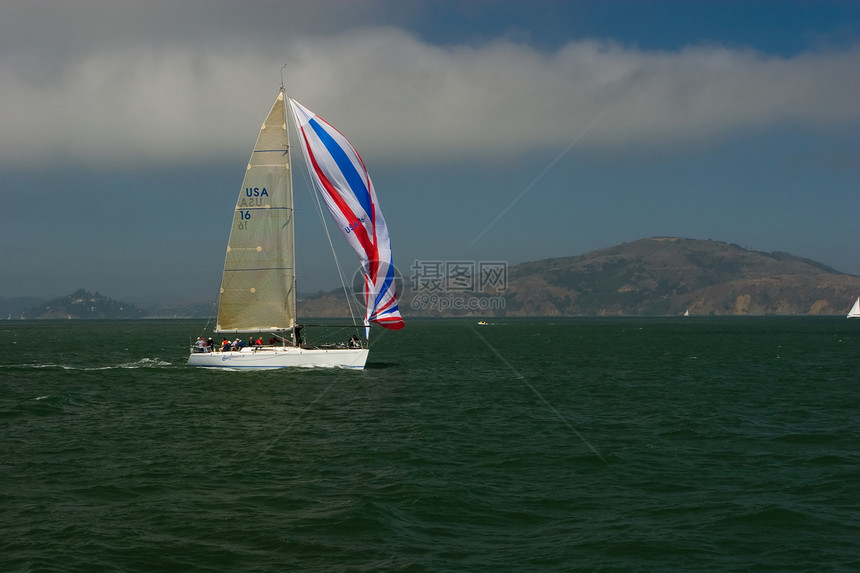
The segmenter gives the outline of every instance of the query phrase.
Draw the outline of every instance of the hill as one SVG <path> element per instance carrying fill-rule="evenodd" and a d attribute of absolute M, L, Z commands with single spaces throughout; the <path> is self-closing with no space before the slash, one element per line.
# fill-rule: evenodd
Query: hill
<path fill-rule="evenodd" d="M 500 293 L 482 292 L 438 293 L 435 300 L 447 303 L 443 306 L 423 303 L 434 298 L 410 285 L 403 292 L 401 307 L 405 315 L 432 316 L 635 316 L 681 315 L 687 310 L 694 315 L 836 315 L 846 313 L 853 299 L 860 294 L 860 277 L 845 274 L 819 263 L 781 252 L 765 253 L 718 241 L 663 237 L 652 237 L 576 256 L 535 261 L 509 267 L 505 291 Z M 502 304 L 490 304 L 502 297 Z"/>
<path fill-rule="evenodd" d="M 860 278 L 842 273 L 819 263 L 781 252 L 765 253 L 718 241 L 662 237 L 653 237 L 573 257 L 551 259 L 518 265 L 509 269 L 509 289 L 506 308 L 507 316 L 548 315 L 678 315 L 688 310 L 693 315 L 806 315 L 839 314 L 847 311 L 851 301 L 860 291 Z"/>
<path fill-rule="evenodd" d="M 104 296 L 97 292 L 93 293 L 80 289 L 74 293 L 63 297 L 59 297 L 33 307 L 23 313 L 23 319 L 97 319 L 141 318 L 145 313 L 132 304 L 115 300 Z"/>

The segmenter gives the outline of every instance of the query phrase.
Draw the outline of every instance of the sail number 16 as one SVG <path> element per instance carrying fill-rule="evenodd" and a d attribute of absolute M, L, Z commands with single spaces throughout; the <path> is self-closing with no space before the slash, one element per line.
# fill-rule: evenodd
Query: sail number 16
<path fill-rule="evenodd" d="M 247 228 L 247 222 L 251 217 L 250 211 L 245 210 L 241 210 L 237 213 L 239 213 L 239 218 L 238 229 L 243 230 Z"/>

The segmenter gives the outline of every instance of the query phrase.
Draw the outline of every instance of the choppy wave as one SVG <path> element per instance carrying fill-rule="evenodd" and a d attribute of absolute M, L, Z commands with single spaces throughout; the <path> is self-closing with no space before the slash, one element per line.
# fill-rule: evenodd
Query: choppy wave
<path fill-rule="evenodd" d="M 143 358 L 134 362 L 121 364 L 116 367 L 120 368 L 157 368 L 161 367 L 172 366 L 172 363 L 158 358 Z"/>

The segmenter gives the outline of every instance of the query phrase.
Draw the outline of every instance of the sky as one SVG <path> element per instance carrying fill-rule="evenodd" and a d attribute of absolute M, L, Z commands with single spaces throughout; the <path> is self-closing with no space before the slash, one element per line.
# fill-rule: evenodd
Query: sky
<path fill-rule="evenodd" d="M 282 68 L 288 93 L 338 128 L 356 146 L 369 170 L 391 234 L 394 260 L 404 277 L 427 261 L 521 262 L 576 255 L 655 235 L 720 240 L 760 251 L 785 251 L 860 276 L 860 1 L 826 1 L 398 0 L 0 0 L 0 296 L 60 297 L 82 288 L 133 303 L 178 301 L 217 294 L 234 204 L 257 132 L 280 88 Z M 339 282 L 310 192 L 296 181 L 299 292 L 336 288 Z M 334 237 L 345 270 L 358 265 L 344 241 Z"/>

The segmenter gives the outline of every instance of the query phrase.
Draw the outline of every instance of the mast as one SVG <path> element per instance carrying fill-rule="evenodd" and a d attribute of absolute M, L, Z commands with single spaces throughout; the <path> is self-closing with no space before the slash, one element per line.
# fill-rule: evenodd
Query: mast
<path fill-rule="evenodd" d="M 297 289 L 295 247 L 295 217 L 293 185 L 292 166 L 292 151 L 289 132 L 289 116 L 292 114 L 288 111 L 289 103 L 289 99 L 285 87 L 284 74 L 287 64 L 284 64 L 281 69 L 281 84 L 280 89 L 284 103 L 283 108 L 283 115 L 286 147 L 285 149 L 286 157 L 287 183 L 290 190 L 289 199 L 289 207 L 291 215 L 290 234 L 290 242 L 293 252 L 293 261 L 292 284 L 290 289 L 294 302 L 297 294 Z M 297 310 L 295 301 L 293 304 L 295 310 L 294 314 L 297 315 Z M 293 330 L 296 322 L 294 315 Z"/>

